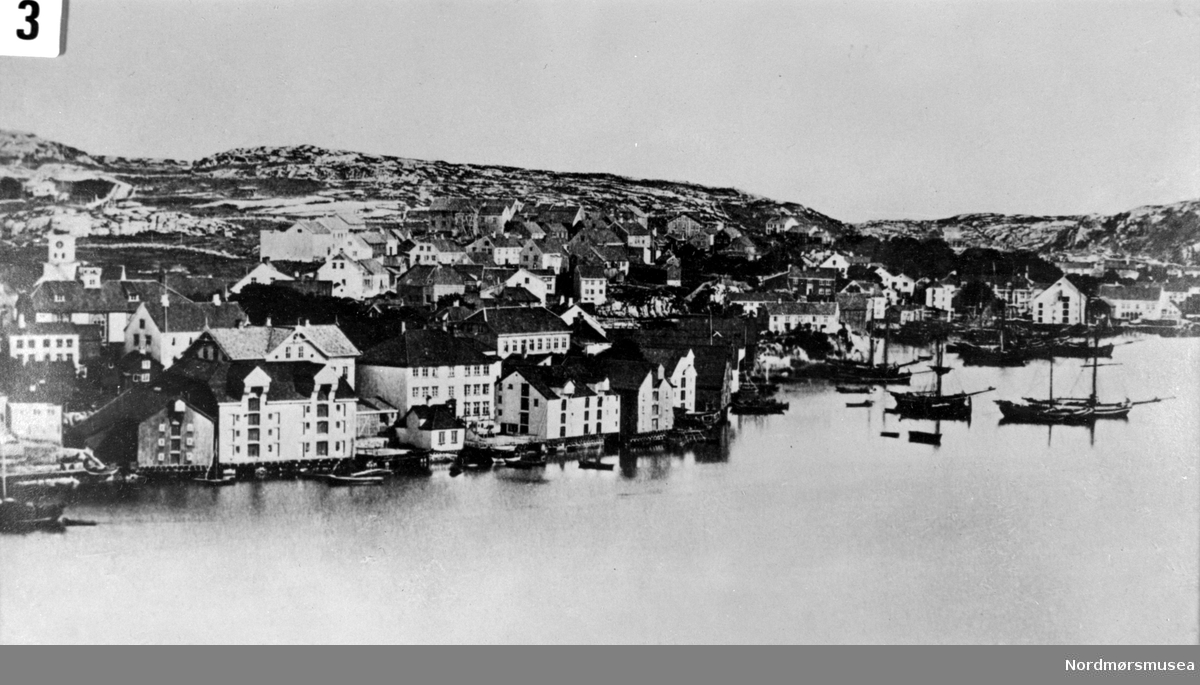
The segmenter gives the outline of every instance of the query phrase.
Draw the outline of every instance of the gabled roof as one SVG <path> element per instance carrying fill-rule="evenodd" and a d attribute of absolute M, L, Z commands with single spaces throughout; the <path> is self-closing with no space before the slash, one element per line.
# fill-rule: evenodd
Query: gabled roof
<path fill-rule="evenodd" d="M 431 329 L 410 331 L 389 341 L 380 344 L 366 351 L 357 362 L 361 365 L 399 367 L 405 368 L 419 367 L 474 365 L 490 364 L 495 361 L 483 355 L 471 340 L 454 336 L 444 331 Z"/>
<path fill-rule="evenodd" d="M 336 325 L 304 325 L 296 327 L 279 327 L 249 326 L 241 328 L 213 328 L 206 332 L 217 344 L 231 360 L 261 360 L 286 341 L 295 333 L 300 333 L 327 357 L 340 357 L 357 356 L 359 351 Z"/>
<path fill-rule="evenodd" d="M 466 319 L 463 323 L 485 326 L 498 335 L 569 332 L 571 330 L 562 319 L 544 307 L 498 307 L 479 310 Z"/>
<path fill-rule="evenodd" d="M 73 429 L 76 434 L 85 437 L 98 433 L 118 424 L 139 424 L 150 417 L 171 406 L 177 401 L 182 400 L 194 410 L 210 419 L 216 419 L 217 409 L 211 389 L 203 383 L 185 376 L 164 374 L 153 384 L 136 384 L 115 398 Z"/>
<path fill-rule="evenodd" d="M 218 402 L 238 401 L 245 393 L 246 378 L 257 369 L 261 369 L 270 379 L 270 386 L 266 394 L 269 400 L 293 400 L 310 398 L 318 390 L 317 375 L 326 367 L 322 364 L 303 361 L 280 362 L 244 361 L 223 362 L 190 357 L 178 362 L 159 377 L 164 383 L 168 377 L 181 376 L 205 383 Z M 351 399 L 356 396 L 344 377 L 338 377 L 333 399 Z"/>

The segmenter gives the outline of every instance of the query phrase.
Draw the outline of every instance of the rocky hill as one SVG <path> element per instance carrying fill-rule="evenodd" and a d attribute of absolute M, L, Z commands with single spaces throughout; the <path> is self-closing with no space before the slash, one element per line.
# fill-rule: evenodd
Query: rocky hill
<path fill-rule="evenodd" d="M 30 134 L 0 131 L 0 226 L 3 237 L 26 243 L 47 226 L 72 225 L 83 235 L 90 221 L 93 236 L 124 236 L 146 231 L 217 239 L 229 253 L 250 256 L 256 251 L 257 230 L 303 217 L 346 211 L 377 218 L 398 218 L 440 196 L 517 198 L 527 203 L 566 203 L 597 207 L 629 202 L 654 213 L 688 212 L 699 218 L 722 221 L 755 234 L 772 215 L 789 214 L 798 218 L 802 226 L 826 228 L 837 234 L 853 231 L 876 236 L 942 236 L 955 245 L 1076 252 L 1116 252 L 1178 261 L 1194 259 L 1200 246 L 1200 200 L 1140 208 L 1114 215 L 1044 217 L 983 214 L 958 216 L 935 221 L 877 221 L 851 226 L 798 203 L 779 202 L 731 188 L 715 188 L 684 182 L 637 179 L 602 173 L 573 173 L 488 165 L 459 164 L 301 146 L 234 149 L 191 162 L 98 156 Z"/>
<path fill-rule="evenodd" d="M 988 214 L 967 214 L 936 220 L 880 220 L 853 225 L 854 231 L 881 238 L 904 236 L 918 238 L 941 237 L 954 246 L 991 248 L 1002 250 L 1026 250 L 1086 254 L 1117 254 L 1187 262 L 1200 254 L 1200 200 L 1189 200 L 1167 205 L 1145 206 L 1112 215 L 1042 216 Z"/>

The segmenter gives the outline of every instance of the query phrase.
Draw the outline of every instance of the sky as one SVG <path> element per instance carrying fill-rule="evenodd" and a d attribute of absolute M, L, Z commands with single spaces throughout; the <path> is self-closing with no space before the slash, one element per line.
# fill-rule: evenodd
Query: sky
<path fill-rule="evenodd" d="M 971 212 L 1042 214 L 1113 213 L 1142 205 L 1200 198 L 1200 2 L 769 2 L 737 0 L 392 2 L 285 0 L 71 0 L 66 54 L 56 59 L 0 57 L 0 128 L 27 131 L 95 153 L 192 159 L 236 147 L 302 144 L 427 159 L 618 174 L 726 186 L 808 206 L 846 222 L 888 218 L 936 218 Z"/>

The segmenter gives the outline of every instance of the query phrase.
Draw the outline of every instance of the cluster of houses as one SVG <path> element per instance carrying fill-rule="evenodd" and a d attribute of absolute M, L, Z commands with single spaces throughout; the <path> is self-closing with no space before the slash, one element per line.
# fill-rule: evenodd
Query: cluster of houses
<path fill-rule="evenodd" d="M 721 222 L 687 215 L 654 216 L 628 204 L 598 211 L 569 206 L 524 205 L 518 200 L 441 198 L 397 224 L 340 215 L 303 220 L 261 235 L 259 262 L 237 282 L 172 274 L 140 279 L 77 261 L 72 234 L 50 234 L 42 277 L 34 287 L 1 307 L 5 349 L 0 405 L 5 431 L 26 442 L 87 446 L 104 462 L 148 468 L 263 464 L 348 458 L 364 440 L 385 440 L 423 450 L 455 452 L 474 434 L 546 442 L 648 436 L 670 431 L 682 416 L 723 411 L 739 388 L 739 371 L 753 362 L 759 334 L 803 330 L 831 334 L 899 313 L 901 322 L 950 317 L 963 309 L 964 280 L 952 273 L 941 279 L 914 278 L 829 247 L 835 237 L 786 215 L 769 218 L 762 234 L 802 234 L 808 247 L 801 262 L 728 295 L 726 315 L 678 315 L 653 322 L 622 319 L 606 309 L 614 285 L 630 281 L 664 287 L 681 285 L 680 245 L 752 262 L 760 256 L 756 240 Z M 357 346 L 338 325 L 297 322 L 292 326 L 251 325 L 236 296 L 252 285 L 429 310 L 433 316 L 383 343 Z M 987 283 L 1013 316 L 1041 323 L 1082 323 L 1088 296 L 1068 275 L 1046 285 L 1021 277 Z M 1119 319 L 1182 318 L 1184 302 L 1199 289 L 1152 286 L 1103 285 L 1097 294 Z M 82 377 L 101 395 L 87 403 L 77 400 Z"/>

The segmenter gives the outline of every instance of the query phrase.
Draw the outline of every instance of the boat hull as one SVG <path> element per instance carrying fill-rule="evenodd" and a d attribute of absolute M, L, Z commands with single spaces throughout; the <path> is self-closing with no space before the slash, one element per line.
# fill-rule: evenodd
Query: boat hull
<path fill-rule="evenodd" d="M 1069 407 L 1012 402 L 1003 400 L 996 400 L 997 405 L 1006 421 L 1016 423 L 1057 424 L 1087 424 L 1095 421 L 1096 417 L 1095 412 L 1092 408 L 1084 406 L 1076 407 Z"/>

